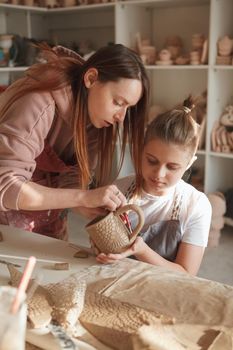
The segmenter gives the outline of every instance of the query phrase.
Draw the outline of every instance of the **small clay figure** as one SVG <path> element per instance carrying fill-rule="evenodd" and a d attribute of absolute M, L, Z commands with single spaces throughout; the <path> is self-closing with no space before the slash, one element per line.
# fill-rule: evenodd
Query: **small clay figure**
<path fill-rule="evenodd" d="M 70 266 L 70 264 L 65 262 L 60 262 L 62 263 L 56 263 L 54 264 L 54 268 L 57 270 L 69 270 Z"/>
<path fill-rule="evenodd" d="M 88 258 L 89 255 L 88 252 L 87 252 L 83 250 L 79 250 L 81 251 L 77 251 L 74 255 L 73 257 L 78 258 Z"/>
<path fill-rule="evenodd" d="M 214 152 L 218 152 L 229 153 L 233 152 L 233 105 L 228 105 L 225 109 L 221 116 L 219 120 L 215 122 L 212 131 L 211 135 L 212 143 L 212 148 Z"/>
<path fill-rule="evenodd" d="M 173 63 L 173 61 L 171 59 L 171 53 L 170 51 L 166 49 L 162 49 L 159 53 L 159 59 L 161 60 L 157 60 L 156 63 L 156 64 L 161 65 L 172 65 Z"/>

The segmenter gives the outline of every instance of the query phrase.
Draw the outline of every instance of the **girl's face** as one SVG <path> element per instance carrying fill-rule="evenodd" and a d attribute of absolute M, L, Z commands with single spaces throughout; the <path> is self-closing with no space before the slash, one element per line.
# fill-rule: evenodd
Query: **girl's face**
<path fill-rule="evenodd" d="M 178 182 L 182 177 L 184 173 L 187 169 L 193 162 L 190 158 L 190 150 L 187 150 L 182 146 L 172 143 L 167 143 L 159 139 L 153 139 L 144 146 L 142 158 L 142 166 L 143 186 L 145 191 L 153 195 L 159 196 L 167 194 L 168 190 Z"/>
<path fill-rule="evenodd" d="M 127 79 L 123 78 L 116 82 L 109 82 L 103 83 L 97 80 L 97 75 L 95 80 L 92 75 L 88 81 L 88 79 L 84 82 L 88 90 L 88 111 L 90 120 L 95 127 L 98 128 L 108 127 L 114 124 L 123 122 L 128 108 L 137 104 L 141 97 L 142 93 L 142 84 L 140 80 L 134 79 Z"/>

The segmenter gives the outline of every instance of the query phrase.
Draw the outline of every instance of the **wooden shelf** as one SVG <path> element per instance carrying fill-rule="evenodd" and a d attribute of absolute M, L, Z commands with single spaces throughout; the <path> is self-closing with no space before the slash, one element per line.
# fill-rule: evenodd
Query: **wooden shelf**
<path fill-rule="evenodd" d="M 57 43 L 71 47 L 73 43 L 91 42 L 95 50 L 109 43 L 121 43 L 129 47 L 135 48 L 135 34 L 140 31 L 142 38 L 148 38 L 152 44 L 156 46 L 157 53 L 163 48 L 167 37 L 177 35 L 182 38 L 184 45 L 184 53 L 190 52 L 191 47 L 192 35 L 196 33 L 203 33 L 208 40 L 209 45 L 208 56 L 208 65 L 172 65 L 168 66 L 156 65 L 146 65 L 147 72 L 151 82 L 151 104 L 161 105 L 167 108 L 171 108 L 184 100 L 189 93 L 196 95 L 207 90 L 207 113 L 205 150 L 199 150 L 197 163 L 203 167 L 205 175 L 204 182 L 204 192 L 212 192 L 219 189 L 226 189 L 232 186 L 232 154 L 211 152 L 211 132 L 214 124 L 219 118 L 227 104 L 232 103 L 233 79 L 233 65 L 216 65 L 217 47 L 217 40 L 225 35 L 233 36 L 232 22 L 233 0 L 117 0 L 110 3 L 85 5 L 63 8 L 55 8 L 51 9 L 31 6 L 0 4 L 0 33 L 16 33 L 20 36 Z M 24 72 L 28 67 L 0 67 L 0 84 L 8 85 L 7 77 L 17 76 Z M 129 152 L 127 152 L 121 175 L 127 175 L 132 169 Z"/>

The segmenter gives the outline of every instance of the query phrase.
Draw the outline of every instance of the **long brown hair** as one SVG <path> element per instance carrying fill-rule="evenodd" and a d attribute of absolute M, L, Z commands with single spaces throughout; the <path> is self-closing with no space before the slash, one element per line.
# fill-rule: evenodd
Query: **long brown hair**
<path fill-rule="evenodd" d="M 200 128 L 192 116 L 192 110 L 195 106 L 195 102 L 193 97 L 190 94 L 187 99 L 184 100 L 183 105 L 179 108 L 170 110 L 155 117 L 152 121 L 147 127 L 144 140 L 144 146 L 150 141 L 155 139 L 159 139 L 167 143 L 173 143 L 178 145 L 185 146 L 185 149 L 189 151 L 191 157 L 195 154 L 198 146 L 199 138 L 199 132 Z M 135 193 L 140 193 L 142 186 L 143 179 L 142 178 L 141 171 L 138 175 L 138 180 Z"/>
<path fill-rule="evenodd" d="M 124 122 L 122 133 L 120 133 L 118 124 L 108 128 L 103 128 L 98 130 L 98 144 L 97 149 L 98 163 L 95 175 L 96 186 L 103 185 L 109 182 L 111 174 L 114 151 L 118 136 L 121 135 L 120 150 L 120 160 L 118 166 L 118 172 L 120 169 L 124 158 L 126 143 L 129 142 L 129 147 L 136 172 L 140 171 L 141 163 L 141 151 L 143 144 L 143 137 L 148 110 L 149 94 L 149 81 L 145 69 L 139 56 L 132 50 L 120 44 L 109 45 L 100 49 L 95 53 L 85 62 L 81 57 L 60 55 L 57 51 L 44 44 L 45 45 L 39 45 L 47 62 L 40 64 L 35 64 L 28 69 L 22 84 L 18 84 L 11 99 L 4 105 L 0 115 L 0 119 L 4 118 L 4 114 L 10 105 L 15 101 L 26 94 L 37 91 L 54 91 L 69 85 L 72 87 L 74 102 L 72 121 L 74 133 L 74 144 L 77 160 L 81 175 L 81 184 L 82 188 L 86 188 L 91 178 L 88 156 L 86 128 L 89 118 L 88 119 L 87 101 L 88 95 L 87 90 L 83 81 L 85 72 L 90 68 L 96 68 L 98 71 L 98 80 L 102 82 L 112 81 L 117 82 L 122 78 L 135 79 L 140 80 L 142 84 L 142 96 L 136 105 L 128 109 Z"/>

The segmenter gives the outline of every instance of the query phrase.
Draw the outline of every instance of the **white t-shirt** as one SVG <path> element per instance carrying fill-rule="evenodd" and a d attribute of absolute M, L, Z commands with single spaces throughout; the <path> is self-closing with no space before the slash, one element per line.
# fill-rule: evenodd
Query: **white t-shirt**
<path fill-rule="evenodd" d="M 174 204 L 175 196 L 181 201 L 179 219 L 181 227 L 182 241 L 183 242 L 198 246 L 207 247 L 212 212 L 211 205 L 206 195 L 182 180 L 180 180 L 170 191 L 167 195 L 161 196 L 155 196 L 144 192 L 140 198 L 134 199 L 128 202 L 136 204 L 143 210 L 145 218 L 145 223 L 141 231 L 142 232 L 146 232 L 149 226 L 159 221 L 170 220 Z M 134 181 L 135 177 L 133 175 L 118 179 L 114 182 L 120 190 L 125 194 L 130 186 Z M 129 217 L 133 225 L 134 226 L 137 219 L 135 214 L 129 211 Z"/>

